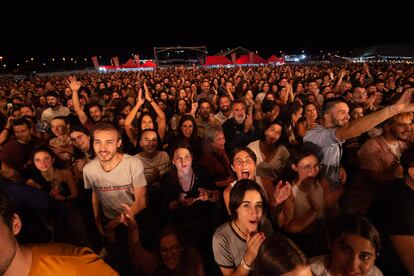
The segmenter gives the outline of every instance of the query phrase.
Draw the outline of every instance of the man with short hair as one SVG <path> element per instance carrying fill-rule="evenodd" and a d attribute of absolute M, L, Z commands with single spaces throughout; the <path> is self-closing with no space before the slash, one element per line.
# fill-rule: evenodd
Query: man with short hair
<path fill-rule="evenodd" d="M 196 123 L 198 131 L 198 135 L 202 137 L 204 136 L 204 132 L 207 127 L 214 125 L 219 125 L 219 121 L 215 118 L 211 111 L 211 103 L 206 99 L 201 99 L 198 105 L 199 107 L 199 114 L 196 118 Z"/>
<path fill-rule="evenodd" d="M 210 88 L 210 83 L 206 80 L 204 80 L 201 84 L 201 93 L 197 95 L 196 100 L 197 102 L 202 99 L 204 98 L 208 100 L 213 106 L 216 101 L 217 94 L 211 93 Z"/>
<path fill-rule="evenodd" d="M 219 105 L 220 111 L 214 115 L 215 119 L 217 119 L 219 122 L 221 126 L 227 119 L 232 118 L 232 113 L 230 108 L 231 102 L 228 96 L 227 95 L 223 95 L 219 97 Z"/>
<path fill-rule="evenodd" d="M 58 93 L 53 91 L 50 91 L 46 93 L 46 97 L 48 108 L 43 111 L 41 115 L 41 121 L 45 121 L 49 123 L 54 117 L 61 116 L 67 116 L 70 114 L 70 110 L 66 107 L 62 105 L 60 101 L 60 97 Z"/>
<path fill-rule="evenodd" d="M 391 185 L 385 189 L 377 196 L 369 207 L 367 216 L 376 227 L 381 235 L 382 250 L 376 262 L 384 275 L 414 275 L 414 222 L 413 218 L 414 208 L 414 149 L 412 148 L 403 153 L 401 157 L 401 163 L 403 174 L 403 178 L 399 178 Z"/>
<path fill-rule="evenodd" d="M 94 160 L 86 164 L 83 170 L 85 189 L 92 189 L 92 200 L 95 222 L 98 229 L 102 236 L 106 237 L 107 247 L 108 252 L 114 265 L 118 271 L 128 273 L 130 266 L 128 251 L 128 239 L 126 229 L 121 222 L 124 211 L 122 204 L 128 204 L 135 216 L 147 206 L 146 197 L 146 187 L 147 183 L 144 174 L 144 168 L 142 162 L 137 158 L 120 152 L 121 145 L 122 141 L 120 132 L 116 129 L 114 125 L 108 122 L 99 122 L 94 126 L 93 133 L 93 146 L 96 156 Z M 101 207 L 103 215 L 101 218 Z"/>
<path fill-rule="evenodd" d="M 231 108 L 233 117 L 227 120 L 223 124 L 223 129 L 225 137 L 226 142 L 225 147 L 226 147 L 226 151 L 229 155 L 236 147 L 246 146 L 251 142 L 258 138 L 253 124 L 253 115 L 250 111 L 246 116 L 246 105 L 244 100 L 235 100 L 232 104 Z"/>
<path fill-rule="evenodd" d="M 41 244 L 26 246 L 21 245 L 17 242 L 16 237 L 22 229 L 22 223 L 19 216 L 15 211 L 12 203 L 5 193 L 0 192 L 0 275 L 9 276 L 44 276 L 67 275 L 85 275 L 114 276 L 119 274 L 113 270 L 102 260 L 88 248 L 84 247 L 77 247 L 69 244 L 55 243 Z"/>
<path fill-rule="evenodd" d="M 83 108 L 80 101 L 78 92 L 81 87 L 81 82 L 77 81 L 75 77 L 68 77 L 68 84 L 72 92 L 72 101 L 73 107 L 82 125 L 89 130 L 91 130 L 94 124 L 98 122 L 102 119 L 103 109 L 98 103 L 90 104 L 88 108 L 89 113 L 92 120 L 88 117 Z"/>
<path fill-rule="evenodd" d="M 346 172 L 340 165 L 342 154 L 342 145 L 347 139 L 355 137 L 371 129 L 391 117 L 397 114 L 414 111 L 414 104 L 411 103 L 411 96 L 414 91 L 414 88 L 407 90 L 395 104 L 390 105 L 375 112 L 349 122 L 349 108 L 347 103 L 341 99 L 337 98 L 330 99 L 324 102 L 322 113 L 323 117 L 322 125 L 318 125 L 307 132 L 304 138 L 304 142 L 311 142 L 316 144 L 322 148 L 324 154 L 321 163 L 321 174 L 326 177 L 332 187 L 336 187 L 346 182 Z"/>
<path fill-rule="evenodd" d="M 402 177 L 402 168 L 400 164 L 400 159 L 401 155 L 407 148 L 407 143 L 412 132 L 411 125 L 413 118 L 413 114 L 411 113 L 402 113 L 394 116 L 387 120 L 383 124 L 383 134 L 370 139 L 364 143 L 357 153 L 358 161 L 358 172 L 355 181 L 350 184 L 345 201 L 345 208 L 349 211 L 365 214 L 373 198 L 381 191 L 392 183 L 396 179 Z"/>
<path fill-rule="evenodd" d="M 31 134 L 31 123 L 24 118 L 14 119 L 12 124 L 12 128 L 5 131 L 11 132 L 11 129 L 16 137 L 5 143 L 0 153 L 1 168 L 1 172 L 4 177 L 12 181 L 16 181 L 26 177 L 27 170 L 25 166 L 29 161 L 33 152 L 37 146 L 43 143 L 41 139 Z"/>

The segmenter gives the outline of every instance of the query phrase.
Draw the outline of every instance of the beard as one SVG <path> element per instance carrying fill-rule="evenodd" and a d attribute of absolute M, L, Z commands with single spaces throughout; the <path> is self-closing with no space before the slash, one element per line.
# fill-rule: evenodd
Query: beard
<path fill-rule="evenodd" d="M 244 117 L 234 117 L 235 121 L 236 119 L 237 124 L 241 124 L 244 123 L 245 119 L 246 119 L 246 115 L 242 116 Z"/>
<path fill-rule="evenodd" d="M 17 246 L 15 242 L 14 242 L 10 248 L 6 249 L 6 252 L 2 252 L 2 256 L 4 254 L 6 258 L 1 261 L 0 264 L 0 275 L 4 275 L 5 273 L 9 268 L 16 254 L 17 248 Z M 10 237 L 8 237 L 12 240 L 14 240 L 14 236 L 10 231 Z"/>

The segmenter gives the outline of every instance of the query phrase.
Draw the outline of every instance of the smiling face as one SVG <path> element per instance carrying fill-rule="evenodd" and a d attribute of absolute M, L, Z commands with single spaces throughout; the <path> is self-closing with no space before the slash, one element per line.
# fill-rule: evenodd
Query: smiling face
<path fill-rule="evenodd" d="M 411 133 L 411 127 L 413 116 L 411 113 L 404 113 L 396 116 L 395 117 L 389 127 L 390 131 L 391 132 L 393 137 L 399 140 L 405 141 L 409 140 Z M 388 131 L 388 126 L 387 129 Z"/>
<path fill-rule="evenodd" d="M 143 115 L 145 116 L 142 119 L 141 126 L 141 130 L 152 129 L 154 129 L 154 126 L 153 121 L 151 117 L 152 116 L 147 115 Z"/>
<path fill-rule="evenodd" d="M 332 274 L 355 276 L 362 276 L 367 275 L 372 268 L 376 257 L 376 251 L 372 243 L 366 238 L 354 234 L 346 233 L 333 241 L 330 245 L 331 255 L 331 266 Z"/>
<path fill-rule="evenodd" d="M 331 123 L 336 127 L 340 127 L 345 126 L 348 122 L 350 118 L 349 113 L 349 108 L 347 104 L 342 102 L 335 104 L 331 109 L 331 110 L 327 112 L 328 117 Z"/>
<path fill-rule="evenodd" d="M 93 135 L 94 135 L 93 147 L 96 155 L 101 162 L 110 162 L 114 158 L 117 153 L 118 148 L 121 146 L 121 139 L 119 139 L 118 134 L 115 130 L 96 130 Z"/>
<path fill-rule="evenodd" d="M 245 151 L 240 151 L 234 156 L 234 160 L 232 166 L 232 167 L 236 174 L 238 180 L 245 179 L 249 179 L 254 180 L 256 175 L 256 164 L 253 158 Z"/>
<path fill-rule="evenodd" d="M 38 151 L 40 152 L 35 153 L 33 160 L 36 167 L 39 171 L 44 172 L 48 171 L 53 165 L 53 158 L 48 152 L 42 151 Z"/>
<path fill-rule="evenodd" d="M 319 163 L 317 157 L 313 155 L 310 155 L 305 157 L 296 164 L 292 164 L 292 169 L 296 171 L 298 174 L 298 182 L 310 181 L 314 182 L 319 172 Z"/>
<path fill-rule="evenodd" d="M 145 152 L 150 154 L 154 153 L 157 149 L 158 144 L 158 140 L 157 135 L 155 131 L 146 131 L 141 135 L 140 144 L 141 146 Z"/>
<path fill-rule="evenodd" d="M 167 268 L 172 271 L 174 271 L 179 263 L 181 256 L 181 246 L 176 236 L 171 234 L 170 234 L 161 238 L 160 243 L 160 254 L 162 261 Z"/>
<path fill-rule="evenodd" d="M 93 106 L 89 108 L 89 111 L 90 115 L 94 122 L 97 122 L 101 120 L 102 116 L 102 112 L 99 108 L 98 106 Z"/>
<path fill-rule="evenodd" d="M 244 195 L 243 200 L 240 206 L 236 209 L 237 217 L 236 221 L 240 228 L 246 230 L 250 233 L 257 232 L 263 215 L 263 204 L 261 196 L 259 192 L 255 190 L 247 190 Z"/>
<path fill-rule="evenodd" d="M 51 123 L 50 123 L 53 134 L 58 137 L 64 135 L 68 133 L 68 129 L 66 123 L 63 119 L 52 119 Z"/>

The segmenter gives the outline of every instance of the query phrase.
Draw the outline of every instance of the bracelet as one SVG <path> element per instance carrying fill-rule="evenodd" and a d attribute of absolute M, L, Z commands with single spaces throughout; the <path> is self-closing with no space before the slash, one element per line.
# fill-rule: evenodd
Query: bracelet
<path fill-rule="evenodd" d="M 254 270 L 253 267 L 250 266 L 245 263 L 244 259 L 243 257 L 240 264 L 242 267 L 243 268 L 248 271 L 252 271 Z"/>

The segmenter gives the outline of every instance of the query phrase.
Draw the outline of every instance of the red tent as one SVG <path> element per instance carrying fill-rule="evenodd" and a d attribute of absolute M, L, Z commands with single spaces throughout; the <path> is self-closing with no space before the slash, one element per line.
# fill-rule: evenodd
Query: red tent
<path fill-rule="evenodd" d="M 232 63 L 229 59 L 224 56 L 206 56 L 206 60 L 204 65 L 223 65 L 232 64 Z"/>
<path fill-rule="evenodd" d="M 253 54 L 253 59 L 252 64 L 264 64 L 268 63 L 267 61 L 258 55 L 257 54 Z M 241 55 L 238 60 L 237 58 L 236 64 L 249 64 L 250 62 L 248 53 L 247 55 Z"/>
<path fill-rule="evenodd" d="M 283 63 L 286 61 L 282 58 L 280 58 L 275 55 L 272 55 L 272 56 L 268 58 L 268 62 L 271 63 Z"/>
<path fill-rule="evenodd" d="M 123 63 L 123 67 L 137 67 L 137 64 L 131 59 L 129 59 L 124 65 Z"/>
<path fill-rule="evenodd" d="M 142 63 L 142 67 L 156 67 L 156 64 L 149 60 L 147 60 L 143 65 Z"/>

